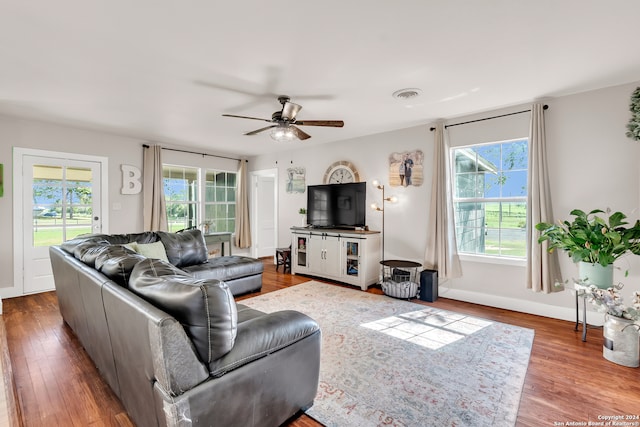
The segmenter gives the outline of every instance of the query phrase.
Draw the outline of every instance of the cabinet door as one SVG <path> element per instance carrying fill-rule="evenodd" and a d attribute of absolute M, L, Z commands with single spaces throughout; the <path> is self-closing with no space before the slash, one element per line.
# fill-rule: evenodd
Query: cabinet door
<path fill-rule="evenodd" d="M 341 266 L 341 273 L 343 280 L 349 282 L 349 283 L 360 284 L 361 280 L 360 279 L 364 276 L 364 272 L 361 269 L 362 258 L 361 257 L 363 241 L 356 239 L 345 239 L 343 242 L 343 254 Z"/>
<path fill-rule="evenodd" d="M 341 241 L 340 237 L 334 236 L 326 236 L 324 240 L 324 260 L 323 273 L 328 276 L 338 279 L 340 278 L 341 268 Z"/>
<path fill-rule="evenodd" d="M 293 262 L 292 266 L 295 273 L 304 273 L 309 271 L 309 234 L 293 234 L 293 240 L 292 245 L 293 251 L 292 262 Z"/>
<path fill-rule="evenodd" d="M 309 270 L 311 273 L 320 274 L 323 272 L 324 258 L 324 236 L 319 234 L 312 234 L 309 239 L 307 251 L 308 263 Z"/>
<path fill-rule="evenodd" d="M 323 234 L 312 234 L 309 243 L 307 254 L 309 258 L 309 268 L 311 273 L 330 278 L 339 278 L 340 274 L 340 240 L 338 236 L 334 236 Z"/>

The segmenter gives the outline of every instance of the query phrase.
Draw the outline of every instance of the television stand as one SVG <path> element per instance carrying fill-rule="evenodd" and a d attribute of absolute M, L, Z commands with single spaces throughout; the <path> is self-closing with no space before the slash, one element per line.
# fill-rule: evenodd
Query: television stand
<path fill-rule="evenodd" d="M 349 229 L 334 228 L 320 229 L 316 228 L 292 227 L 292 263 L 291 268 L 292 274 L 301 274 L 320 277 L 358 286 L 363 290 L 379 281 L 381 253 L 381 235 L 379 231 L 364 231 Z"/>

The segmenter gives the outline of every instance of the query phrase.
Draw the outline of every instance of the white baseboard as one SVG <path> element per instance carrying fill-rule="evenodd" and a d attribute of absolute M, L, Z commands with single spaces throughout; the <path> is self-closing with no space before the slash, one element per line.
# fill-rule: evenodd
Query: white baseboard
<path fill-rule="evenodd" d="M 564 307 L 546 304 L 519 299 L 451 288 L 444 286 L 439 286 L 439 296 L 456 300 L 462 301 L 529 314 L 575 322 L 576 318 L 576 312 L 574 307 Z M 603 324 L 603 314 L 598 312 L 587 310 L 587 324 L 599 326 Z M 582 319 L 582 300 L 580 300 L 580 322 Z"/>

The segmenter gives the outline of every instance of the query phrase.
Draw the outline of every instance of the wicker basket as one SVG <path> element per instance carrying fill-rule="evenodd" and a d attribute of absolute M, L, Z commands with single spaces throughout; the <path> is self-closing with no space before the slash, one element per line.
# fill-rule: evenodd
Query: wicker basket
<path fill-rule="evenodd" d="M 418 288 L 418 284 L 414 282 L 406 281 L 400 282 L 388 281 L 384 281 L 381 285 L 383 292 L 387 295 L 396 298 L 404 299 L 408 299 L 413 298 L 417 296 Z"/>

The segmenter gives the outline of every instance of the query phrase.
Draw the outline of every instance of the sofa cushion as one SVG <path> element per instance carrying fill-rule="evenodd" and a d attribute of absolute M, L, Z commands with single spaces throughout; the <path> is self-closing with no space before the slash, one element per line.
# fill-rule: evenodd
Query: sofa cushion
<path fill-rule="evenodd" d="M 156 232 L 147 231 L 147 232 L 127 234 L 129 242 L 135 242 L 144 244 L 149 243 L 157 242 L 159 238 Z"/>
<path fill-rule="evenodd" d="M 164 245 L 169 262 L 178 267 L 189 266 L 204 263 L 208 258 L 208 253 L 206 244 L 203 236 L 201 230 L 197 229 L 191 229 L 179 233 L 157 232 L 158 236 Z"/>
<path fill-rule="evenodd" d="M 237 331 L 237 311 L 234 299 L 226 283 L 218 280 L 196 280 L 172 265 L 156 259 L 146 259 L 136 264 L 130 278 L 129 287 L 132 291 L 174 317 L 181 323 L 185 331 L 192 341 L 199 356 L 203 362 L 210 363 L 225 355 L 234 347 Z"/>
<path fill-rule="evenodd" d="M 106 242 L 86 242 L 78 245 L 78 255 L 80 260 L 90 267 L 95 268 L 95 264 L 97 257 L 111 246 Z"/>
<path fill-rule="evenodd" d="M 132 269 L 138 263 L 146 258 L 137 254 L 124 246 L 118 245 L 111 245 L 103 248 L 95 259 L 95 269 L 99 271 L 111 280 L 123 287 L 127 287 Z"/>
<path fill-rule="evenodd" d="M 100 272 L 119 285 L 124 287 L 128 287 L 129 279 L 132 271 L 136 264 L 146 258 L 141 255 L 133 253 L 129 253 L 116 256 L 114 256 L 107 259 L 101 264 Z"/>
<path fill-rule="evenodd" d="M 158 241 L 158 242 L 144 244 L 136 243 L 136 252 L 145 257 L 150 258 L 158 259 L 169 263 L 163 242 Z"/>
<path fill-rule="evenodd" d="M 238 338 L 232 350 L 222 357 L 208 364 L 212 377 L 219 377 L 246 364 L 275 352 L 295 343 L 315 333 L 320 333 L 319 325 L 314 320 L 302 313 L 291 310 L 284 310 L 258 316 L 251 313 L 246 320 L 238 324 Z"/>
<path fill-rule="evenodd" d="M 259 259 L 241 256 L 223 256 L 225 257 L 210 258 L 204 263 L 183 267 L 183 270 L 189 273 L 199 279 L 209 279 L 230 280 L 263 273 L 264 265 Z"/>
<path fill-rule="evenodd" d="M 110 243 L 104 238 L 108 235 L 100 234 L 84 234 L 63 242 L 60 246 L 62 249 L 71 254 L 75 254 L 74 252 L 77 246 L 83 243 L 90 242 L 104 241 L 106 243 Z"/>

